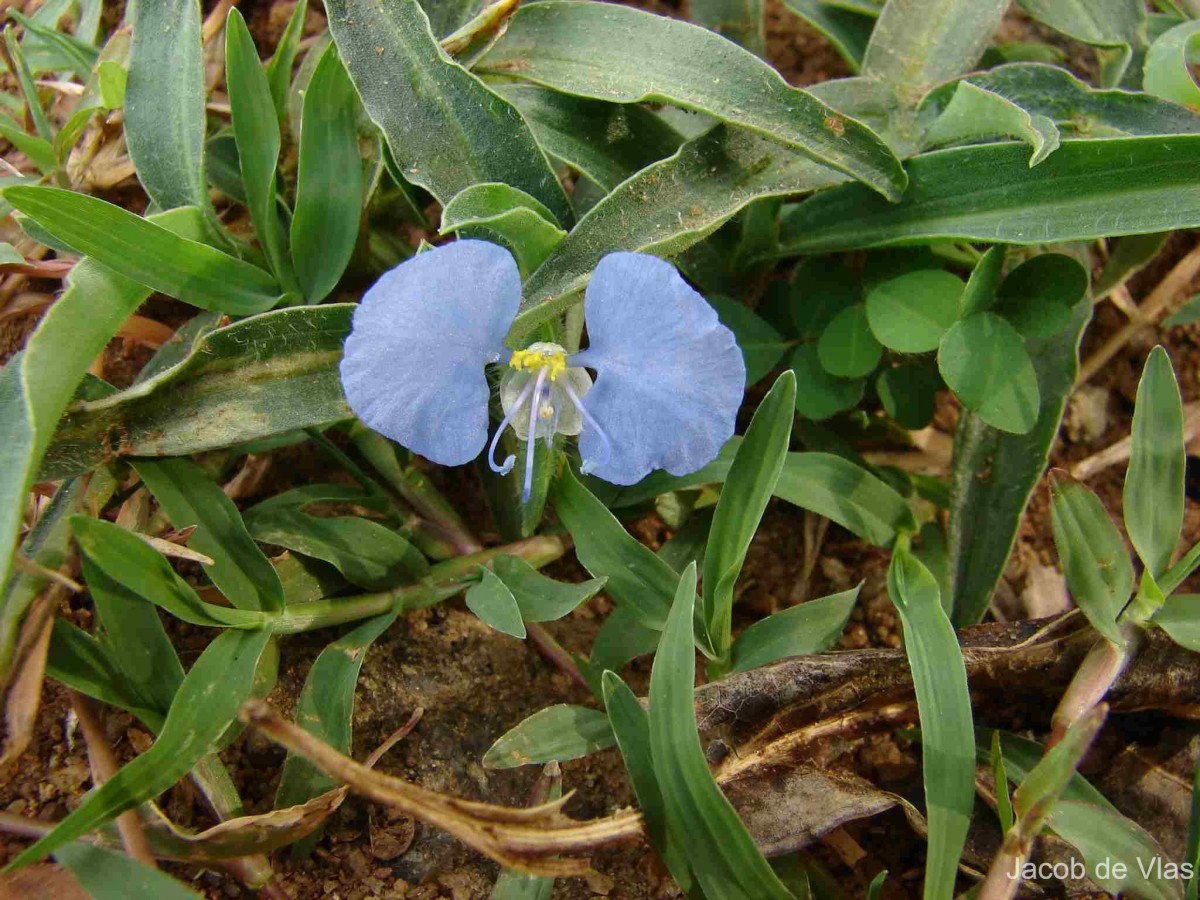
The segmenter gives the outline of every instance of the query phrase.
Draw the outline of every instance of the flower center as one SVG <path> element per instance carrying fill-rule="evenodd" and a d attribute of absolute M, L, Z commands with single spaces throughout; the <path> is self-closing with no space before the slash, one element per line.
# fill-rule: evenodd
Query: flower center
<path fill-rule="evenodd" d="M 535 373 L 544 369 L 550 381 L 554 382 L 567 370 L 566 351 L 560 345 L 550 342 L 536 342 L 526 349 L 514 351 L 509 363 L 510 367 L 519 372 Z"/>

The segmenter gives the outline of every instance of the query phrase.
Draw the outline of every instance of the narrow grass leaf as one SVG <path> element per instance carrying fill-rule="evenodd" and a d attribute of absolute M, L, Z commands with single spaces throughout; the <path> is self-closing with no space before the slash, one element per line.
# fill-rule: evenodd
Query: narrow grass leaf
<path fill-rule="evenodd" d="M 888 574 L 888 590 L 902 620 L 906 654 L 912 671 L 922 732 L 922 750 L 926 811 L 929 828 L 924 896 L 932 900 L 952 895 L 958 865 L 974 806 L 974 766 L 972 709 L 959 641 L 942 606 L 936 580 L 903 543 L 895 548 Z"/>
<path fill-rule="evenodd" d="M 1151 621 L 1165 631 L 1178 644 L 1195 652 L 1200 652 L 1200 594 L 1178 594 L 1168 597 L 1162 607 L 1154 614 Z"/>
<path fill-rule="evenodd" d="M 482 762 L 485 767 L 493 769 L 511 768 L 532 764 L 542 764 L 556 760 L 561 762 L 583 757 L 612 745 L 614 740 L 608 717 L 602 712 L 585 707 L 561 704 L 545 708 L 525 719 L 498 739 L 483 756 Z"/>
<path fill-rule="evenodd" d="M 272 99 L 280 125 L 287 121 L 287 98 L 292 76 L 292 70 L 303 34 L 308 4 L 308 0 L 297 0 L 273 55 L 265 68 Z"/>
<path fill-rule="evenodd" d="M 732 671 L 739 672 L 763 666 L 787 657 L 812 654 L 833 648 L 840 638 L 858 597 L 861 585 L 850 590 L 825 597 L 807 601 L 757 621 L 738 637 L 732 648 Z"/>
<path fill-rule="evenodd" d="M 1169 356 L 1162 346 L 1156 346 L 1148 357 L 1138 388 L 1132 425 L 1132 441 L 1129 465 L 1123 491 L 1123 511 L 1126 528 L 1131 542 L 1152 578 L 1158 579 L 1166 572 L 1182 531 L 1184 516 L 1184 489 L 1186 460 L 1182 403 L 1178 386 Z"/>
<path fill-rule="evenodd" d="M 71 872 L 92 900 L 126 900 L 131 897 L 153 897 L 157 900 L 201 900 L 201 894 L 186 887 L 174 878 L 119 851 L 81 842 L 61 846 L 54 854 L 55 860 Z"/>
<path fill-rule="evenodd" d="M 855 74 L 859 73 L 874 24 L 874 18 L 818 0 L 784 0 L 785 7 L 823 35 L 846 62 L 851 72 Z"/>

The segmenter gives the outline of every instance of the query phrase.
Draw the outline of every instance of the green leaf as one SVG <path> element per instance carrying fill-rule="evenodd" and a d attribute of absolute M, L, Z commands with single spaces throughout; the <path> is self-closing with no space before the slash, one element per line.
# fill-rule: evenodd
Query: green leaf
<path fill-rule="evenodd" d="M 1187 839 L 1187 845 L 1184 861 L 1192 866 L 1192 873 L 1187 880 L 1186 889 L 1186 900 L 1197 900 L 1197 896 L 1200 892 L 1200 763 L 1197 763 L 1196 771 L 1193 775 L 1193 785 Z"/>
<path fill-rule="evenodd" d="M 1162 321 L 1162 327 L 1169 328 L 1190 324 L 1200 321 L 1200 293 L 1190 299 L 1175 312 Z"/>
<path fill-rule="evenodd" d="M 295 59 L 303 34 L 308 4 L 307 0 L 298 0 L 294 7 L 283 32 L 276 46 L 274 54 L 266 66 L 266 74 L 277 116 L 281 124 L 285 123 L 287 118 L 287 97 Z"/>
<path fill-rule="evenodd" d="M 194 589 L 177 574 L 160 554 L 135 534 L 113 523 L 79 515 L 72 517 L 71 523 L 80 549 L 96 567 L 110 579 L 144 600 L 159 606 L 178 618 L 195 625 L 241 629 L 261 628 L 269 624 L 272 616 L 259 610 L 232 608 L 202 601 Z"/>
<path fill-rule="evenodd" d="M 561 223 L 570 224 L 571 212 L 566 195 L 520 114 L 508 102 L 447 57 L 436 42 L 427 18 L 415 0 L 398 0 L 384 7 L 362 0 L 329 0 L 326 8 L 332 35 L 369 116 L 380 128 L 407 181 L 425 188 L 444 204 L 473 183 L 502 182 L 532 194 L 553 211 Z"/>
<path fill-rule="evenodd" d="M 465 601 L 468 608 L 485 623 L 500 632 L 522 639 L 526 638 L 526 628 L 522 618 L 521 611 L 513 594 L 502 580 L 489 569 L 482 567 L 481 572 L 482 580 L 467 591 Z"/>
<path fill-rule="evenodd" d="M 696 586 L 696 569 L 692 565 L 682 575 L 654 662 L 650 686 L 650 741 L 654 770 L 663 798 L 667 827 L 689 838 L 683 849 L 701 890 L 712 897 L 742 897 L 791 899 L 791 893 L 781 884 L 710 773 L 697 730 L 693 695 L 695 670 L 693 639 L 693 608 Z"/>
<path fill-rule="evenodd" d="M 1103 708 L 1093 707 L 1072 723 L 1063 736 L 1027 773 L 1013 793 L 1012 802 L 1017 819 L 1017 826 L 1023 832 L 1035 835 L 1041 831 L 1041 823 L 1068 787 L 1078 767 L 1103 723 L 1106 713 Z"/>
<path fill-rule="evenodd" d="M 929 828 L 924 897 L 929 898 L 951 897 L 961 853 L 974 807 L 974 766 L 972 713 L 964 663 L 958 640 L 941 603 L 937 583 L 931 573 L 912 555 L 906 544 L 896 546 L 888 574 L 888 590 L 902 621 L 906 656 L 911 667 L 921 725 L 924 787 Z"/>
<path fill-rule="evenodd" d="M 155 732 L 161 730 L 164 714 L 156 705 L 148 705 L 139 691 L 132 686 L 117 664 L 113 653 L 95 638 L 59 617 L 54 623 L 46 666 L 46 676 L 97 700 L 127 711 L 134 715 Z"/>
<path fill-rule="evenodd" d="M 642 623 L 653 630 L 661 630 L 666 620 L 678 575 L 651 550 L 631 536 L 620 523 L 580 481 L 568 465 L 551 488 L 551 501 L 556 513 L 573 538 L 577 559 L 594 577 L 607 577 L 606 591 L 620 604 L 635 612 Z"/>
<path fill-rule="evenodd" d="M 3 36 L 8 57 L 12 64 L 9 68 L 15 76 L 29 116 L 39 137 L 46 142 L 52 142 L 55 133 L 42 106 L 33 77 L 20 45 L 11 26 L 5 26 Z"/>
<path fill-rule="evenodd" d="M 950 101 L 938 117 L 930 125 L 925 134 L 925 146 L 943 146 L 952 144 L 981 143 L 987 138 L 1010 137 L 1023 141 L 1033 149 L 1028 164 L 1032 169 L 1058 148 L 1061 138 L 1058 128 L 1052 120 L 1041 114 L 1031 113 L 1004 96 L 984 89 L 968 81 L 961 81 Z"/>
<path fill-rule="evenodd" d="M 352 416 L 344 401 L 337 369 L 354 304 L 342 304 L 307 308 L 281 309 L 219 329 L 201 338 L 185 360 L 150 379 L 104 399 L 78 403 L 60 426 L 41 474 L 46 479 L 85 471 L 117 456 L 165 456 L 182 455 L 322 425 Z M 109 437 L 119 433 L 116 445 Z"/>
<path fill-rule="evenodd" d="M 1072 311 L 1088 290 L 1088 273 L 1077 260 L 1064 254 L 1045 253 L 1028 260 L 1009 273 L 1000 288 L 992 311 L 1003 317 L 1026 338 L 1048 338 L 1061 332 L 1070 320 Z"/>
<path fill-rule="evenodd" d="M 655 771 L 651 746 L 649 715 L 628 686 L 613 671 L 605 671 L 602 680 L 602 694 L 608 718 L 653 845 L 682 892 L 689 897 L 699 897 L 686 853 L 687 833 L 681 833 L 668 816 Z"/>
<path fill-rule="evenodd" d="M 248 315 L 269 309 L 280 300 L 280 290 L 273 277 L 259 268 L 202 243 L 181 237 L 164 226 L 94 197 L 45 186 L 16 186 L 3 190 L 4 199 L 76 251 L 90 257 L 128 279 L 204 309 L 214 309 L 233 315 Z"/>
<path fill-rule="evenodd" d="M 726 666 L 732 645 L 732 614 L 735 584 L 745 562 L 746 554 L 773 492 L 787 455 L 794 417 L 796 378 L 792 372 L 784 372 L 758 407 L 730 465 L 712 521 L 705 553 L 703 575 L 703 600 L 704 618 L 715 650 Z"/>
<path fill-rule="evenodd" d="M 201 894 L 188 888 L 162 871 L 140 862 L 122 852 L 82 842 L 77 842 L 60 847 L 54 854 L 56 861 L 71 872 L 84 890 L 94 900 L 125 900 L 132 897 L 153 897 L 157 900 L 202 900 Z"/>
<path fill-rule="evenodd" d="M 891 349 L 903 353 L 922 353 L 937 349 L 942 337 L 960 316 L 960 304 L 964 291 L 963 283 L 957 276 L 942 270 L 918 270 L 876 283 L 867 294 L 866 311 L 871 330 L 881 343 Z"/>
<path fill-rule="evenodd" d="M 351 753 L 354 698 L 360 670 L 371 644 L 389 628 L 400 612 L 400 608 L 366 620 L 324 648 L 310 668 L 297 702 L 295 721 L 306 731 L 343 754 Z M 275 808 L 280 809 L 304 803 L 334 787 L 336 783 L 302 757 L 290 752 L 284 762 L 275 799 Z M 311 844 L 316 839 L 306 838 L 302 844 Z"/>
<path fill-rule="evenodd" d="M 201 34 L 201 12 L 198 0 L 163 0 L 136 4 L 133 15 L 133 32 L 125 97 L 124 132 L 129 153 L 144 189 L 161 209 L 189 206 L 211 210 L 204 171 L 205 80 Z"/>
<path fill-rule="evenodd" d="M 1132 426 L 1131 455 L 1123 493 L 1123 515 L 1129 538 L 1152 578 L 1158 579 L 1166 572 L 1182 531 L 1184 516 L 1184 488 L 1186 461 L 1182 404 L 1178 386 L 1169 356 L 1162 346 L 1156 346 L 1149 356 L 1139 383 Z"/>
<path fill-rule="evenodd" d="M 797 330 L 803 335 L 817 337 L 842 310 L 861 301 L 863 294 L 862 284 L 859 275 L 833 259 L 813 258 L 802 261 L 795 269 L 789 299 L 792 320 Z"/>
<path fill-rule="evenodd" d="M 267 77 L 260 62 L 255 44 L 240 12 L 234 8 L 229 11 L 226 22 L 226 74 L 233 129 L 247 205 L 256 234 L 271 270 L 283 285 L 295 285 L 276 202 L 277 184 L 276 172 L 281 142 L 278 118 Z"/>
<path fill-rule="evenodd" d="M 27 134 L 18 124 L 5 115 L 0 114 L 0 137 L 12 144 L 15 149 L 22 153 L 44 174 L 51 174 L 58 168 L 58 160 L 51 142 L 40 137 Z"/>
<path fill-rule="evenodd" d="M 1026 148 L 1008 143 L 925 153 L 907 162 L 911 184 L 902 201 L 890 205 L 861 185 L 843 185 L 805 201 L 782 220 L 781 254 L 817 253 L 942 239 L 1027 244 L 1044 244 L 1200 226 L 1200 197 L 1190 190 L 1200 158 L 1200 136 L 1181 135 L 1164 138 L 1133 138 L 1064 141 L 1059 150 L 1037 167 L 1029 169 Z"/>
<path fill-rule="evenodd" d="M 821 334 L 817 347 L 818 359 L 825 370 L 836 377 L 845 378 L 857 378 L 867 375 L 875 369 L 882 355 L 883 348 L 869 326 L 866 305 L 857 303 L 839 312 Z"/>
<path fill-rule="evenodd" d="M 1123 540 L 1098 498 L 1085 486 L 1069 477 L 1052 473 L 1050 482 L 1052 523 L 1056 546 L 1069 589 L 1076 603 L 1097 630 L 1115 644 L 1123 645 L 1125 641 L 1116 619 L 1129 600 L 1133 585 L 1133 571 Z"/>
<path fill-rule="evenodd" d="M 785 7 L 823 35 L 847 63 L 851 71 L 856 74 L 860 71 L 870 36 L 875 23 L 873 18 L 818 0 L 784 0 Z"/>
<path fill-rule="evenodd" d="M 165 791 L 186 774 L 215 745 L 250 694 L 259 660 L 271 636 L 269 632 L 231 629 L 221 632 L 198 658 L 177 693 L 162 730 L 152 748 L 137 757 L 92 793 L 48 834 L 19 855 L 8 869 L 32 864 L 125 811 Z"/>
<path fill-rule="evenodd" d="M 992 39 L 1008 6 L 1007 0 L 891 0 L 884 7 L 875 26 L 864 57 L 863 74 L 893 86 L 907 106 L 914 106 L 932 86 L 973 69 Z"/>
<path fill-rule="evenodd" d="M 559 93 L 536 85 L 516 83 L 499 83 L 492 86 L 521 112 L 538 142 L 546 152 L 574 167 L 606 192 L 611 191 L 636 172 L 675 153 L 683 139 L 663 118 L 640 106 L 599 101 Z"/>
<path fill-rule="evenodd" d="M 861 585 L 850 590 L 818 599 L 810 600 L 764 618 L 750 626 L 734 643 L 732 649 L 732 671 L 739 672 L 763 666 L 787 657 L 807 655 L 830 649 L 837 644 L 857 600 Z"/>
<path fill-rule="evenodd" d="M 690 19 L 695 23 L 725 37 L 759 56 L 764 56 L 766 47 L 764 0 L 693 0 L 690 6 Z"/>
<path fill-rule="evenodd" d="M 567 234 L 554 223 L 553 214 L 535 198 L 519 190 L 503 184 L 479 184 L 467 188 L 448 203 L 442 213 L 441 232 L 486 240 L 502 245 L 512 252 L 523 278 L 528 277 L 553 251 Z"/>
<path fill-rule="evenodd" d="M 962 317 L 988 310 L 992 305 L 1001 280 L 1006 252 L 1006 248 L 1000 244 L 989 249 L 980 259 L 974 268 L 963 291 L 960 303 Z"/>
<path fill-rule="evenodd" d="M 799 345 L 788 362 L 799 383 L 805 386 L 804 391 L 798 391 L 796 397 L 796 411 L 802 416 L 817 421 L 828 418 L 839 412 L 854 406 L 862 399 L 866 382 L 862 379 L 842 379 L 830 374 L 821 361 L 817 343 Z"/>
<path fill-rule="evenodd" d="M 614 744 L 613 732 L 604 713 L 585 707 L 560 704 L 545 708 L 525 719 L 498 739 L 483 756 L 482 763 L 486 768 L 501 769 L 554 761 L 566 761 L 583 757 Z"/>
<path fill-rule="evenodd" d="M 500 555 L 493 560 L 492 569 L 495 575 L 511 593 L 520 612 L 521 619 L 525 622 L 542 622 L 560 619 L 593 597 L 606 586 L 607 578 L 598 578 L 576 584 L 566 584 L 542 575 L 528 563 L 516 556 Z"/>
<path fill-rule="evenodd" d="M 785 353 L 786 345 L 778 331 L 744 304 L 726 297 L 715 296 L 707 298 L 711 306 L 716 310 L 719 320 L 732 331 L 743 356 L 746 369 L 746 385 L 751 386 L 759 381 L 773 370 Z"/>
<path fill-rule="evenodd" d="M 185 458 L 157 460 L 142 460 L 135 463 L 135 469 L 160 505 L 162 511 L 177 530 L 196 525 L 188 547 L 213 558 L 214 564 L 206 567 L 206 572 L 225 597 L 237 608 L 251 610 L 276 611 L 283 608 L 282 587 L 271 563 L 254 542 L 237 508 L 217 483 L 197 464 Z"/>
<path fill-rule="evenodd" d="M 514 335 L 526 334 L 539 324 L 552 319 L 576 301 L 601 258 L 611 251 L 629 250 L 671 257 L 707 236 L 745 206 L 759 198 L 808 191 L 844 180 L 844 176 L 795 154 L 778 144 L 736 129 L 719 126 L 684 144 L 675 155 L 635 174 L 591 209 L 526 283 L 524 301 L 514 325 Z"/>
<path fill-rule="evenodd" d="M 1155 40 L 1148 50 L 1144 67 L 1143 86 L 1146 92 L 1194 110 L 1200 107 L 1200 89 L 1191 73 L 1191 67 L 1200 51 L 1200 22 L 1190 21 L 1171 28 Z"/>
<path fill-rule="evenodd" d="M 930 367 L 916 363 L 908 363 L 883 370 L 876 383 L 876 389 L 885 411 L 903 427 L 915 430 L 923 428 L 931 422 L 936 409 L 937 391 L 942 388 L 942 381 Z"/>
<path fill-rule="evenodd" d="M 996 799 L 996 809 L 1002 834 L 1007 834 L 1014 825 L 1014 816 L 1005 764 L 999 731 L 993 731 L 991 745 L 991 761 Z"/>
<path fill-rule="evenodd" d="M 34 47 L 35 53 L 48 61 L 52 56 L 56 68 L 69 70 L 82 82 L 86 82 L 90 76 L 98 54 L 96 47 L 56 28 L 40 24 L 36 14 L 31 17 L 23 15 L 18 9 L 10 8 L 7 12 L 7 16 L 22 25 L 27 33 L 25 41 L 27 52 L 31 47 L 31 40 L 39 39 Z"/>
<path fill-rule="evenodd" d="M 385 590 L 405 581 L 413 581 L 428 573 L 429 565 L 424 557 L 406 538 L 380 523 L 356 515 L 316 516 L 305 513 L 305 506 L 322 502 L 366 505 L 371 500 L 359 490 L 336 484 L 318 484 L 300 487 L 275 495 L 247 510 L 244 517 L 246 527 L 256 540 L 275 545 L 330 563 L 350 582 L 368 590 Z"/>
<path fill-rule="evenodd" d="M 1134 49 L 1143 49 L 1145 41 L 1146 9 L 1141 0 L 1018 0 L 1018 5 L 1033 18 L 1069 37 L 1091 45 L 1115 51 L 1115 58 L 1102 60 L 1102 77 L 1107 87 L 1121 82 L 1132 59 Z"/>
<path fill-rule="evenodd" d="M 1041 401 L 1036 372 L 1020 334 L 1003 319 L 992 313 L 985 312 L 974 314 L 955 323 L 944 335 L 938 350 L 938 365 L 943 378 L 966 408 L 975 412 L 987 423 L 1001 430 L 1022 434 L 1029 432 L 1037 422 Z"/>
<path fill-rule="evenodd" d="M 1166 602 L 1154 615 L 1151 621 L 1165 631 L 1178 644 L 1194 652 L 1200 652 L 1200 594 L 1177 594 L 1167 598 Z"/>
<path fill-rule="evenodd" d="M 1054 337 L 1030 341 L 1027 345 L 1037 375 L 1042 399 L 1036 425 L 1027 434 L 1015 435 L 991 427 L 975 414 L 963 411 L 955 440 L 948 538 L 954 599 L 952 606 L 956 626 L 973 625 L 982 619 L 1014 543 L 1028 500 L 1043 475 L 1068 397 L 1074 385 L 1078 364 L 1078 345 L 1093 308 L 1089 299 L 1075 305 L 1070 326 Z"/>
<path fill-rule="evenodd" d="M 703 29 L 628 7 L 589 2 L 550 1 L 520 8 L 505 35 L 477 66 L 477 71 L 509 76 L 593 99 L 624 102 L 658 101 L 696 110 L 794 147 L 817 161 L 857 178 L 893 200 L 904 190 L 906 180 L 898 161 L 878 136 L 856 121 L 839 115 L 808 93 L 789 87 L 775 71 L 753 55 Z M 707 60 L 703 70 L 694 67 L 695 59 Z M 708 73 L 716 70 L 722 74 L 715 79 Z"/>
<path fill-rule="evenodd" d="M 362 162 L 359 151 L 357 121 L 358 102 L 355 89 L 332 44 L 325 50 L 305 90 L 301 125 L 296 200 L 290 235 L 292 260 L 301 288 L 309 304 L 319 302 L 333 290 L 348 265 L 358 239 L 363 197 Z"/>

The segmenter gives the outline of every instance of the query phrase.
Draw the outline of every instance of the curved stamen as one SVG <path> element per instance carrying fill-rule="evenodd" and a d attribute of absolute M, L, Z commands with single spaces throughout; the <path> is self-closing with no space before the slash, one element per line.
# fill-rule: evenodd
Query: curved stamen
<path fill-rule="evenodd" d="M 566 379 L 560 383 L 570 399 L 586 421 L 595 431 L 601 443 L 602 456 L 598 461 L 590 460 L 584 460 L 580 470 L 584 474 L 588 474 L 598 466 L 604 465 L 610 458 L 612 449 L 610 439 L 604 431 L 584 406 Z"/>
<path fill-rule="evenodd" d="M 547 375 L 547 368 L 541 368 L 538 372 L 530 404 L 529 425 L 527 440 L 526 462 L 522 498 L 523 503 L 527 503 L 531 495 L 536 441 L 536 432 L 543 388 Z"/>
<path fill-rule="evenodd" d="M 503 476 L 508 474 L 512 469 L 516 460 L 515 455 L 509 455 L 500 466 L 495 461 L 495 452 L 500 438 L 504 431 L 511 423 L 534 387 L 534 380 L 530 379 L 521 390 L 516 400 L 499 425 L 488 447 L 487 458 L 490 469 Z"/>

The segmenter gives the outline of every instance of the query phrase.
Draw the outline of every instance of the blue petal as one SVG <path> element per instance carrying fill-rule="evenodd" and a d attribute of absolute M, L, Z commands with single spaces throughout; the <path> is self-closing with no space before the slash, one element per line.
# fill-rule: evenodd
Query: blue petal
<path fill-rule="evenodd" d="M 679 476 L 693 472 L 710 462 L 733 433 L 745 383 L 744 360 L 731 331 L 720 323 L 714 310 L 668 263 L 650 255 L 624 252 L 605 256 L 595 270 L 585 296 L 585 313 L 590 345 L 569 363 L 596 369 L 598 377 L 582 404 L 611 440 L 611 455 L 604 461 L 603 440 L 586 424 L 580 437 L 580 453 L 598 477 L 616 484 L 632 484 L 659 467 Z"/>
<path fill-rule="evenodd" d="M 384 274 L 366 293 L 354 315 L 340 368 L 341 379 L 350 407 L 365 424 L 420 455 L 442 465 L 460 465 L 476 458 L 487 440 L 489 389 L 483 368 L 506 352 L 502 343 L 520 305 L 521 283 L 515 260 L 505 248 L 484 241 L 462 240 L 420 254 Z"/>

